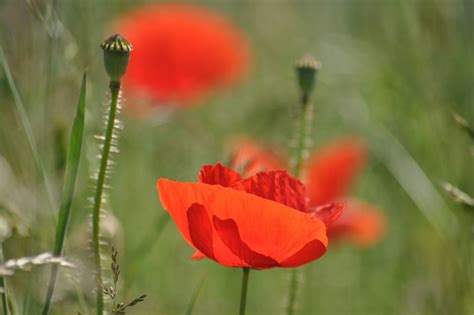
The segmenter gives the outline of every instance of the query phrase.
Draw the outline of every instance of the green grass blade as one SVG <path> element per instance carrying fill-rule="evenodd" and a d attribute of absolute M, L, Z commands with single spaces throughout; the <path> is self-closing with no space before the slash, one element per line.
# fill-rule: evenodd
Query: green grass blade
<path fill-rule="evenodd" d="M 194 290 L 190 300 L 188 303 L 186 310 L 185 315 L 192 315 L 194 307 L 195 304 L 199 296 L 204 283 L 206 278 L 206 276 L 203 276 Z"/>
<path fill-rule="evenodd" d="M 9 312 L 8 293 L 5 278 L 6 277 L 0 277 L 0 288 L 4 290 L 2 291 L 4 292 L 0 293 L 3 296 L 1 297 L 3 314 L 5 315 L 9 315 L 11 313 Z M 4 263 L 3 250 L 3 245 L 4 244 L 0 243 L 0 263 Z"/>
<path fill-rule="evenodd" d="M 28 117 L 25 109 L 14 81 L 5 55 L 2 47 L 0 44 L 0 61 L 13 97 L 17 113 L 19 117 L 24 130 L 32 153 L 36 168 L 41 177 L 46 194 L 50 209 L 51 213 L 56 209 L 52 192 L 50 186 L 48 178 L 45 171 L 44 166 L 40 157 Z"/>
<path fill-rule="evenodd" d="M 81 153 L 82 143 L 84 130 L 86 86 L 86 73 L 84 73 L 82 80 L 81 90 L 77 107 L 76 115 L 73 124 L 69 141 L 66 165 L 65 177 L 64 181 L 61 207 L 59 211 L 53 255 L 60 256 L 62 252 L 63 247 L 68 224 L 70 218 L 72 201 Z M 58 266 L 53 266 L 45 302 L 42 314 L 48 314 L 51 300 L 54 290 L 58 270 Z"/>

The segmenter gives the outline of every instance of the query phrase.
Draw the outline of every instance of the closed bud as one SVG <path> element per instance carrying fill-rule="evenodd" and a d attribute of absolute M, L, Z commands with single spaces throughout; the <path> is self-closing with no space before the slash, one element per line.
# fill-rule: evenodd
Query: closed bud
<path fill-rule="evenodd" d="M 319 62 L 312 56 L 306 53 L 303 57 L 298 60 L 295 64 L 296 69 L 298 78 L 298 82 L 304 98 L 306 101 L 309 97 L 309 96 L 313 90 L 315 85 L 316 77 L 317 73 L 321 66 Z"/>
<path fill-rule="evenodd" d="M 101 47 L 103 51 L 104 61 L 105 68 L 111 80 L 112 81 L 119 82 L 122 77 L 125 73 L 129 62 L 130 54 L 132 50 L 132 45 L 124 38 L 120 34 L 115 34 L 102 42 Z"/>

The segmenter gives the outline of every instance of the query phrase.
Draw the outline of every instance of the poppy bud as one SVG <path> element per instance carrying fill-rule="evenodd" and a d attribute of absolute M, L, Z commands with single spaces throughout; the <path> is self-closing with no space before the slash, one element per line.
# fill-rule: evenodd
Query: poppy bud
<path fill-rule="evenodd" d="M 104 64 L 111 81 L 119 82 L 121 78 L 126 72 L 129 61 L 130 53 L 132 50 L 132 45 L 124 38 L 120 34 L 115 34 L 104 41 L 100 46 L 103 50 L 104 54 Z"/>
<path fill-rule="evenodd" d="M 299 86 L 303 94 L 303 97 L 306 101 L 309 97 L 309 96 L 314 88 L 315 84 L 317 71 L 320 69 L 320 62 L 318 61 L 312 56 L 308 54 L 306 54 L 296 62 L 295 65 L 297 73 Z"/>

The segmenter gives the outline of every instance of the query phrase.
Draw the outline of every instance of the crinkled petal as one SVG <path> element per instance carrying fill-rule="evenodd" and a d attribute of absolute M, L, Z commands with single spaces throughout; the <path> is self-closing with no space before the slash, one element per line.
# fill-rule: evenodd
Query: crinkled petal
<path fill-rule="evenodd" d="M 347 138 L 335 141 L 316 152 L 308 159 L 306 179 L 308 195 L 310 199 L 310 205 L 315 206 L 331 202 L 341 197 L 346 194 L 359 171 L 365 165 L 366 159 L 366 149 L 360 140 L 353 138 Z"/>
<path fill-rule="evenodd" d="M 305 186 L 297 179 L 289 175 L 286 171 L 280 170 L 268 171 L 260 172 L 250 178 L 237 182 L 232 185 L 232 188 L 244 191 L 251 194 L 280 203 L 292 208 L 305 212 L 306 210 L 306 199 Z"/>
<path fill-rule="evenodd" d="M 199 182 L 208 184 L 213 185 L 220 185 L 225 187 L 229 187 L 235 183 L 241 180 L 241 175 L 231 169 L 226 167 L 220 163 L 218 163 L 214 166 L 208 165 L 203 166 L 199 174 Z"/>

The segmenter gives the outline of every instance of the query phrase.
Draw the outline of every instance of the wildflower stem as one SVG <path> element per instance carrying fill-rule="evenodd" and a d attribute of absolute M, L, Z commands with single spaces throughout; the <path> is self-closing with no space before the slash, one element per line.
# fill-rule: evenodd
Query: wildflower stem
<path fill-rule="evenodd" d="M 297 126 L 296 127 L 296 145 L 293 153 L 292 166 L 292 172 L 295 177 L 299 177 L 306 153 L 308 147 L 309 137 L 313 116 L 313 110 L 312 105 L 309 101 L 309 96 L 307 93 L 303 93 L 301 103 Z M 295 303 L 298 287 L 298 279 L 299 269 L 293 268 L 290 275 L 290 283 L 288 295 L 287 314 L 290 315 L 294 314 Z"/>
<path fill-rule="evenodd" d="M 101 158 L 99 172 L 97 178 L 96 189 L 93 202 L 92 229 L 93 237 L 93 245 L 96 271 L 97 293 L 96 291 L 97 314 L 102 315 L 104 311 L 104 301 L 102 289 L 100 285 L 102 282 L 102 273 L 100 247 L 100 213 L 103 196 L 103 192 L 109 158 L 116 115 L 118 99 L 120 90 L 120 81 L 110 81 L 111 100 L 105 136 Z"/>
<path fill-rule="evenodd" d="M 296 128 L 296 132 L 295 137 L 296 143 L 293 154 L 292 161 L 292 172 L 295 177 L 299 177 L 306 153 L 308 145 L 309 139 L 308 137 L 310 132 L 311 124 L 313 117 L 312 110 L 312 106 L 309 102 L 307 94 L 303 94 L 298 120 Z"/>
<path fill-rule="evenodd" d="M 240 308 L 239 315 L 245 315 L 246 306 L 246 302 L 247 294 L 248 283 L 250 268 L 246 267 L 245 267 L 241 269 L 243 270 L 242 278 L 241 296 L 240 301 Z"/>
<path fill-rule="evenodd" d="M 288 299 L 287 312 L 288 315 L 293 315 L 294 313 L 294 308 L 296 297 L 298 282 L 298 275 L 299 271 L 296 267 L 291 270 L 290 281 L 290 286 Z"/>

